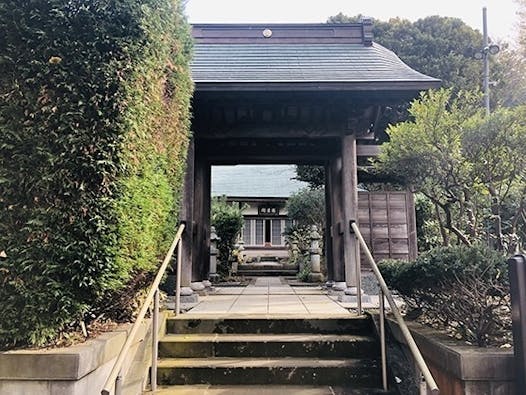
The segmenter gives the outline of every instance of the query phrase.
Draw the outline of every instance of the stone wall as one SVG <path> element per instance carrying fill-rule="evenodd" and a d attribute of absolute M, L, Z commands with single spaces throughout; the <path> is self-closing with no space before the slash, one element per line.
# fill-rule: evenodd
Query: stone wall
<path fill-rule="evenodd" d="M 5 395 L 99 395 L 123 345 L 131 325 L 127 325 L 115 331 L 104 333 L 95 338 L 71 347 L 40 350 L 21 350 L 9 351 L 0 353 L 0 394 Z M 146 320 L 141 325 L 136 340 L 132 346 L 123 367 L 125 373 L 123 390 L 127 394 L 140 394 L 144 388 L 148 375 L 151 356 L 151 320 Z"/>
<path fill-rule="evenodd" d="M 409 328 L 439 387 L 441 395 L 512 395 L 516 393 L 514 379 L 514 357 L 512 349 L 488 348 L 466 345 L 434 330 L 414 322 L 407 322 Z M 393 338 L 405 351 L 405 356 L 411 356 L 397 323 L 389 318 L 387 322 Z"/>

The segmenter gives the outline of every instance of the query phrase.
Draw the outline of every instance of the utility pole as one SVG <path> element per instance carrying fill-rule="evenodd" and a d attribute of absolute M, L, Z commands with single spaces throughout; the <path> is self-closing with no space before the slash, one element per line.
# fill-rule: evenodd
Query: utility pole
<path fill-rule="evenodd" d="M 490 113 L 490 105 L 489 94 L 490 96 L 489 87 L 489 58 L 487 48 L 489 49 L 488 44 L 487 14 L 487 8 L 483 6 L 483 44 L 484 52 L 483 61 L 484 65 L 483 78 L 483 83 L 484 101 L 487 117 Z"/>
<path fill-rule="evenodd" d="M 489 84 L 490 86 L 489 75 L 489 55 L 494 55 L 498 53 L 500 49 L 498 45 L 493 44 L 489 44 L 487 22 L 487 8 L 483 6 L 483 48 L 479 51 L 475 53 L 475 58 L 483 61 L 483 83 L 484 103 L 486 112 L 486 116 L 490 114 L 490 91 Z"/>

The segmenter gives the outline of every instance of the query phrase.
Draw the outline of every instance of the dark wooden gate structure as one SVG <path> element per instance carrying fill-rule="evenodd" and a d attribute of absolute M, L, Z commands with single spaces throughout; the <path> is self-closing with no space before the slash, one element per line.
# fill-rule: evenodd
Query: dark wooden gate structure
<path fill-rule="evenodd" d="M 327 214 L 326 253 L 330 279 L 349 287 L 356 285 L 356 266 L 359 255 L 356 241 L 349 228 L 350 221 L 358 219 L 358 163 L 378 153 L 377 134 L 378 121 L 385 107 L 414 98 L 420 90 L 437 86 L 439 81 L 412 70 L 390 51 L 372 41 L 370 21 L 357 24 L 201 25 L 194 25 L 195 51 L 192 72 L 196 88 L 193 103 L 193 137 L 188 154 L 183 207 L 181 217 L 187 227 L 184 237 L 185 265 L 182 277 L 182 286 L 208 279 L 210 212 L 210 170 L 212 165 L 231 164 L 315 164 L 325 166 Z"/>

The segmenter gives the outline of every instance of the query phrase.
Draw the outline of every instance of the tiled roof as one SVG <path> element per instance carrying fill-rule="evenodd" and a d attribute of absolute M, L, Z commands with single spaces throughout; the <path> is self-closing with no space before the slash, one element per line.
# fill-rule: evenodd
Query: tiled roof
<path fill-rule="evenodd" d="M 217 82 L 339 82 L 353 83 L 414 82 L 432 86 L 440 81 L 415 71 L 405 64 L 391 51 L 376 43 L 370 46 L 346 43 L 316 44 L 312 43 L 302 44 L 293 44 L 201 43 L 197 42 L 194 47 L 194 59 L 191 66 L 193 79 L 196 83 Z"/>
<path fill-rule="evenodd" d="M 286 198 L 295 192 L 302 188 L 307 187 L 306 183 L 293 179 L 296 175 L 294 165 L 238 165 L 236 166 L 212 166 L 212 196 L 220 196 L 225 195 L 231 197 L 277 197 Z"/>
<path fill-rule="evenodd" d="M 197 91 L 211 87 L 216 88 L 227 87 L 250 90 L 252 86 L 260 88 L 263 83 L 278 89 L 292 83 L 300 89 L 311 89 L 380 90 L 420 90 L 438 86 L 440 80 L 422 74 L 412 69 L 400 60 L 394 53 L 380 45 L 373 42 L 372 27 L 369 21 L 355 24 L 200 24 L 193 26 L 194 46 L 194 57 L 191 67 L 192 74 Z"/>

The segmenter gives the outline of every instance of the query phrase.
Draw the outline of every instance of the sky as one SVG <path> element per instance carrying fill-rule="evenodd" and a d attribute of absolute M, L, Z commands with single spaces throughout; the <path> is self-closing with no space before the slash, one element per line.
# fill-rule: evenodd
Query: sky
<path fill-rule="evenodd" d="M 474 28 L 482 31 L 482 7 L 487 7 L 489 36 L 494 40 L 503 39 L 511 43 L 516 39 L 517 23 L 517 6 L 514 0 L 364 0 L 360 1 L 354 0 L 187 0 L 186 7 L 186 13 L 191 23 L 247 23 L 251 22 L 270 23 L 305 23 L 326 22 L 327 18 L 340 12 L 350 16 L 360 14 L 382 20 L 387 20 L 392 17 L 402 17 L 412 21 L 431 15 L 451 16 L 460 18 Z"/>

